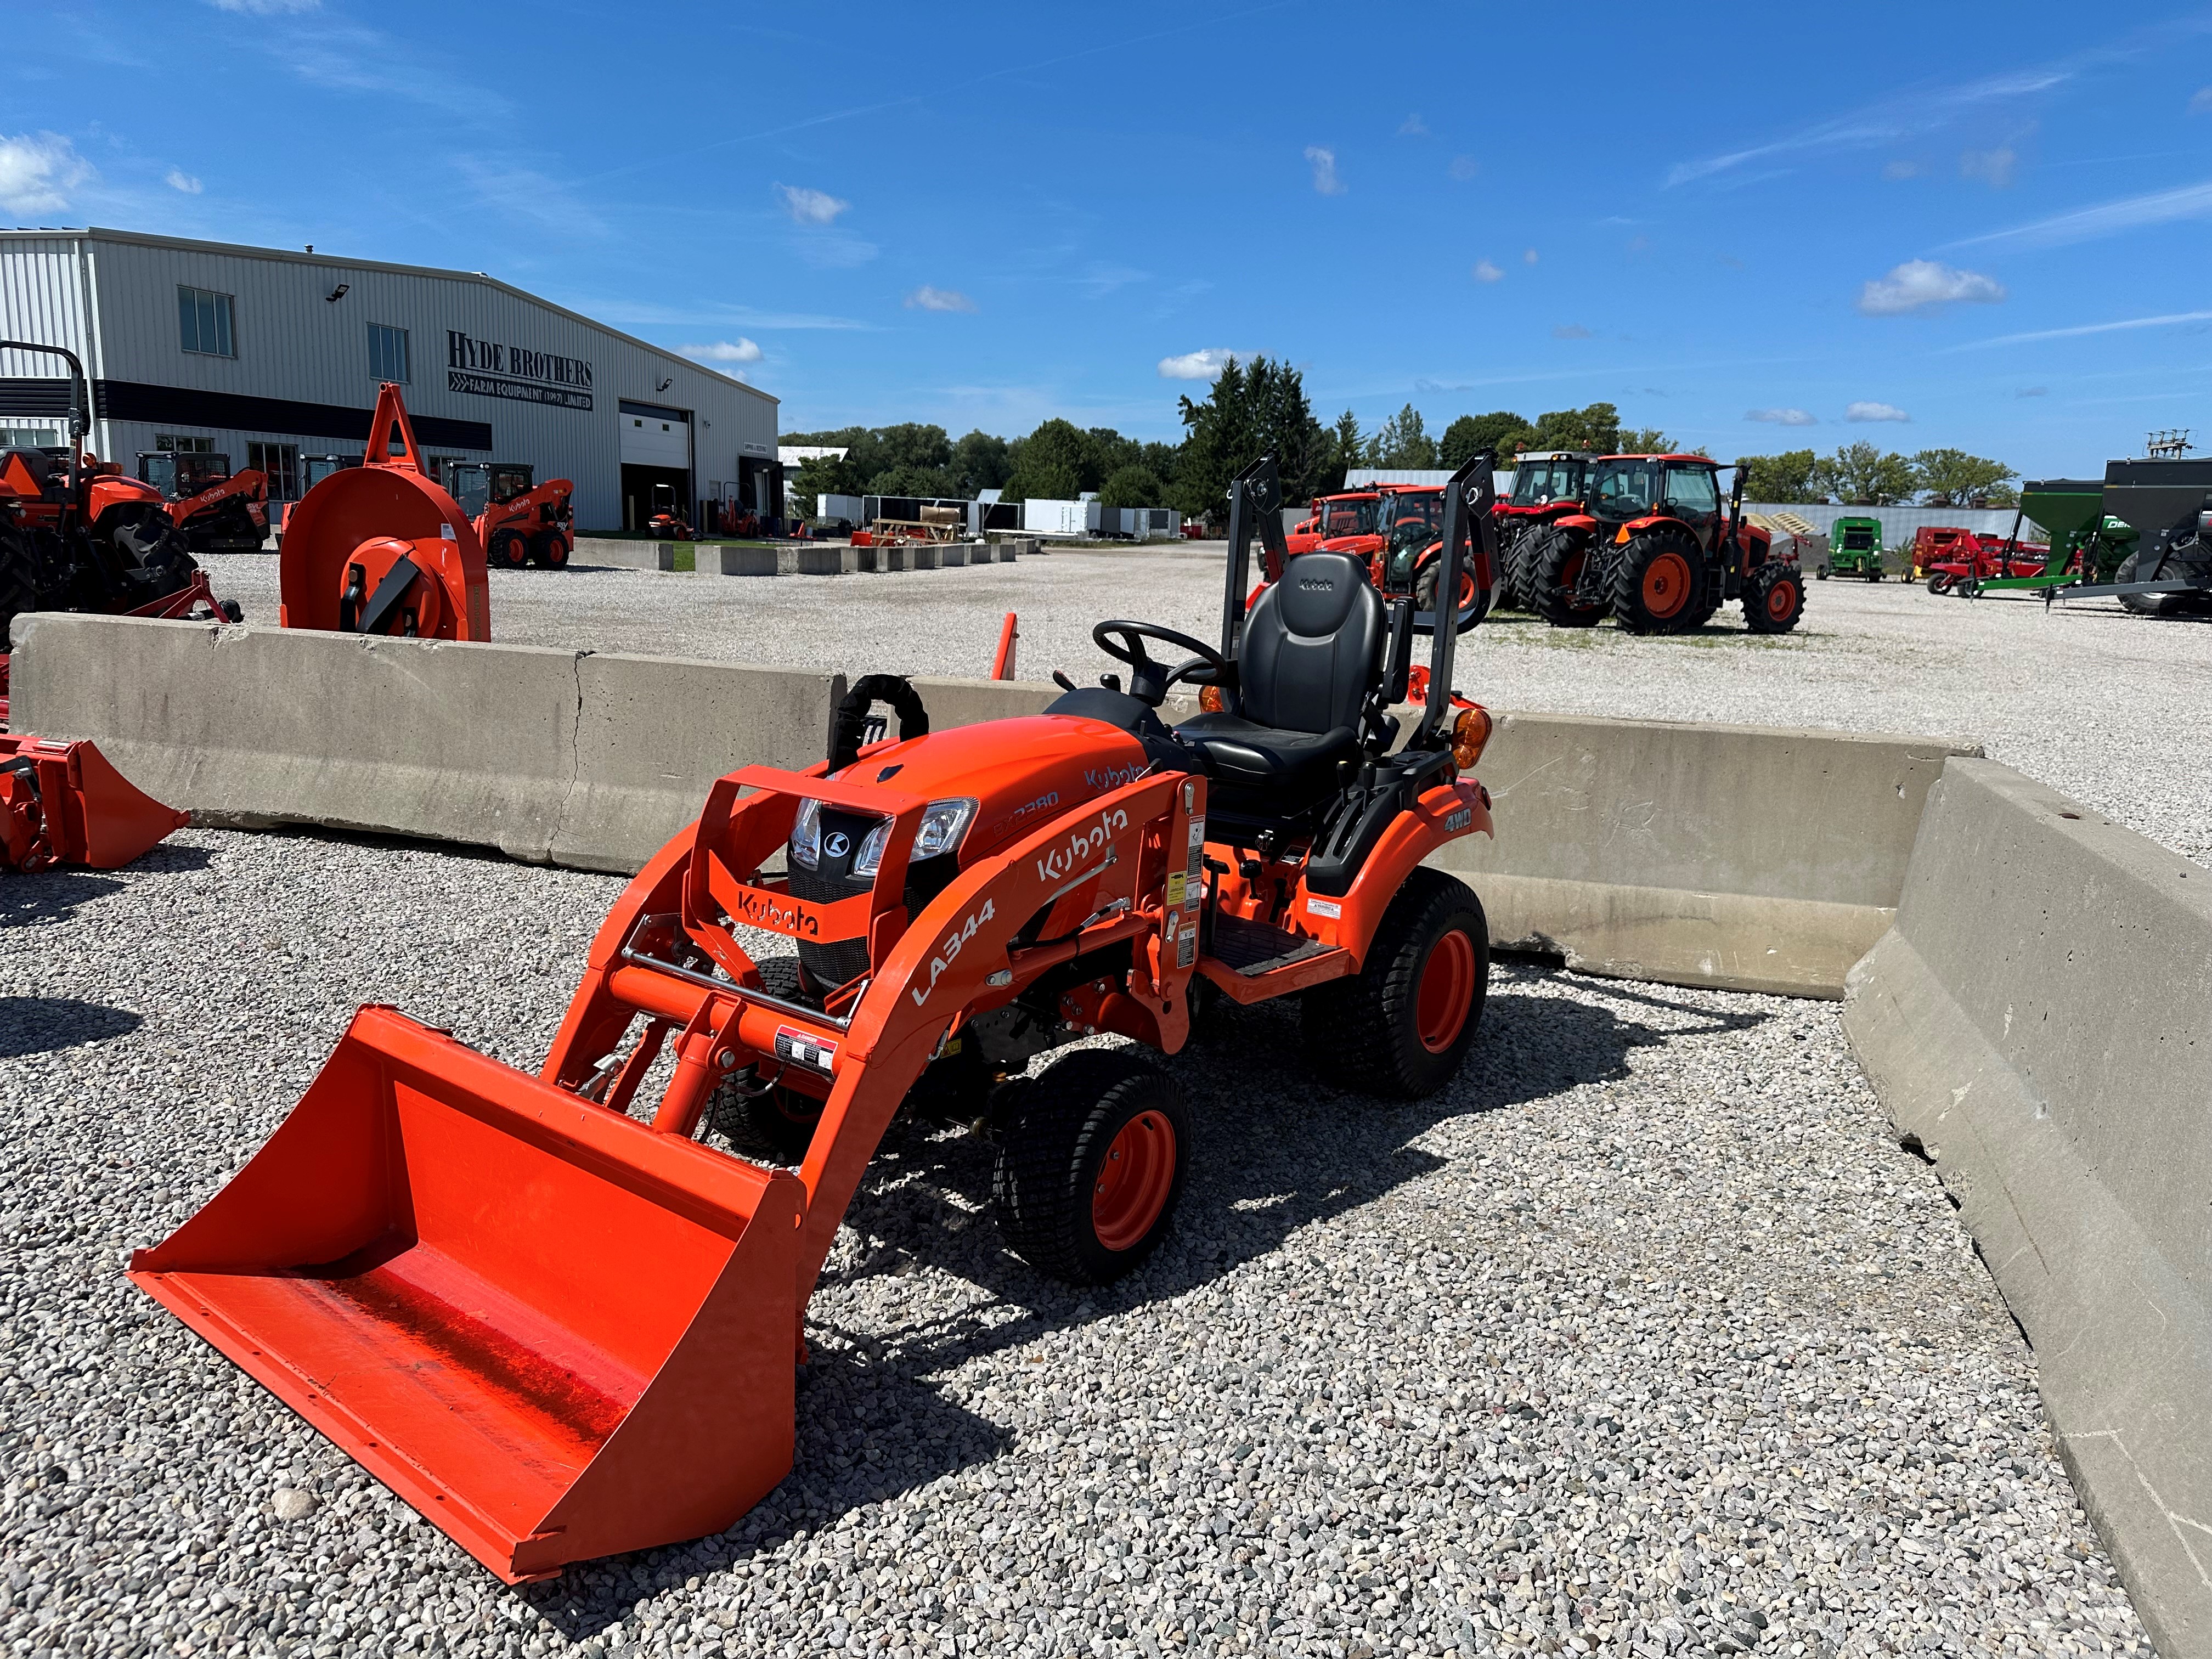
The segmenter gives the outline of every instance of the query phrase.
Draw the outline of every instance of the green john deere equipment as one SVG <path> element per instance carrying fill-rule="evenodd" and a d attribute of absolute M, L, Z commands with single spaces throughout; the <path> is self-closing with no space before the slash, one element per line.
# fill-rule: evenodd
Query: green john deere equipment
<path fill-rule="evenodd" d="M 1830 551 L 1824 568 L 1819 573 L 1822 580 L 1830 575 L 1858 575 L 1870 581 L 1881 581 L 1884 573 L 1881 520 L 1865 516 L 1843 516 L 1834 520 L 1830 530 Z"/>

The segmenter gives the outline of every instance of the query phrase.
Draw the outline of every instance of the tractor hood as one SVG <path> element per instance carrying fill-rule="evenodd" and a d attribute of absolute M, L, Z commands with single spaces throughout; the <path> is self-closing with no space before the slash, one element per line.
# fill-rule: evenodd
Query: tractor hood
<path fill-rule="evenodd" d="M 1133 734 L 1100 720 L 1045 714 L 947 729 L 872 750 L 837 775 L 846 781 L 886 784 L 928 799 L 973 799 L 979 805 L 962 847 L 963 862 L 993 852 L 1041 822 L 1134 781 L 1150 763 L 1143 745 Z"/>

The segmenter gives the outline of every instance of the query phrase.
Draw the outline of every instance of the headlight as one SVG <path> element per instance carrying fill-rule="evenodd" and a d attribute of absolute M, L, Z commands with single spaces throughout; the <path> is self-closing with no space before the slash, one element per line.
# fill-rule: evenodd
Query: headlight
<path fill-rule="evenodd" d="M 970 798 L 933 802 L 927 806 L 918 826 L 909 859 L 917 861 L 950 852 L 957 847 L 976 811 L 978 803 Z M 880 820 L 865 838 L 851 869 L 854 876 L 873 876 L 878 869 L 889 835 L 890 820 Z"/>
<path fill-rule="evenodd" d="M 816 868 L 818 863 L 820 839 L 818 800 L 811 798 L 802 800 L 789 842 L 789 856 L 795 862 L 809 869 Z"/>

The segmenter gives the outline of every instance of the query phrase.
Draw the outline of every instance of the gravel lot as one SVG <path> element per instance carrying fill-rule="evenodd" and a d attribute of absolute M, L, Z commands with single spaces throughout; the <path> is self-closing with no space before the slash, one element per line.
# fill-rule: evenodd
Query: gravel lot
<path fill-rule="evenodd" d="M 1170 1244 L 1139 1276 L 1086 1299 L 1042 1280 L 1003 1251 L 982 1217 L 988 1150 L 972 1140 L 897 1132 L 855 1206 L 811 1316 L 796 1475 L 731 1535 L 580 1569 L 556 1584 L 509 1592 L 125 1283 L 122 1257 L 184 1219 L 280 1121 L 361 1000 L 388 1000 L 526 1067 L 544 1051 L 614 880 L 338 838 L 188 831 L 120 875 L 52 874 L 0 883 L 11 946 L 0 961 L 0 1092 L 10 1103 L 0 1218 L 1 1638 L 13 1653 L 610 1654 L 1203 1654 L 2148 1652 L 2148 1644 L 2052 1451 L 2026 1352 L 1929 1168 L 1897 1146 L 1844 1048 L 1833 1006 L 1499 970 L 1483 1036 L 1454 1087 L 1419 1107 L 1384 1108 L 1315 1085 L 1299 1070 L 1287 1011 L 1240 1012 L 1171 1067 L 1194 1106 L 1197 1172 Z M 704 650 L 710 617 L 674 625 L 696 589 L 668 578 L 497 578 L 508 638 L 544 599 L 666 592 L 671 622 L 625 644 Z M 1500 702 L 1613 655 L 1644 654 L 1604 638 L 1587 651 L 1505 646 Z M 1086 619 L 1115 562 L 1058 556 L 997 580 L 1052 590 Z M 2208 635 L 2026 613 L 1958 624 L 2152 641 Z M 921 629 L 885 636 L 876 665 L 954 666 L 975 640 Z M 731 644 L 805 654 L 804 629 L 852 626 L 827 609 L 728 634 Z M 1880 652 L 1839 629 L 1798 650 L 1869 680 Z M 1742 682 L 1777 653 L 1680 648 Z M 750 608 L 790 605 L 796 582 L 727 583 Z M 1170 617 L 1167 555 L 1133 607 Z M 1831 608 L 1879 619 L 1894 599 L 1879 592 Z"/>
<path fill-rule="evenodd" d="M 1750 636 L 1735 605 L 1691 639 L 1635 639 L 1608 626 L 1590 632 L 1555 630 L 1521 613 L 1504 613 L 1477 632 L 1456 675 L 1462 690 L 1506 708 L 1898 732 L 1965 738 L 2200 863 L 2212 864 L 2212 823 L 2203 781 L 2212 772 L 2212 623 L 2138 617 L 2106 600 L 2046 612 L 2039 601 L 1940 599 L 1907 583 L 1813 582 L 1805 621 L 1787 637 Z M 985 675 L 1005 611 L 1022 616 L 1021 673 L 1042 680 L 1054 665 L 1085 681 L 1109 664 L 1090 645 L 1091 625 L 1109 615 L 1134 616 L 1210 639 L 1218 635 L 1224 545 L 1195 542 L 1145 550 L 1066 551 L 1003 566 L 838 578 L 722 579 L 608 570 L 493 572 L 494 630 L 502 641 L 841 668 Z M 276 558 L 264 554 L 214 561 L 217 586 L 260 617 L 276 616 Z"/>

